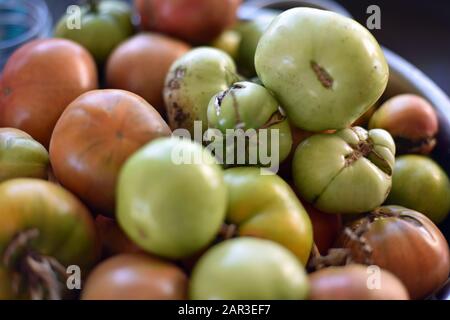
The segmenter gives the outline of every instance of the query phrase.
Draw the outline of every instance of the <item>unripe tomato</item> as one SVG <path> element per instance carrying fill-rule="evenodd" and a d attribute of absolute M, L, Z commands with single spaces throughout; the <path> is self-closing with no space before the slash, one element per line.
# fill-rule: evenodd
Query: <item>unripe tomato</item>
<path fill-rule="evenodd" d="M 141 254 L 123 254 L 112 257 L 98 265 L 89 276 L 82 293 L 82 300 L 181 300 L 186 298 L 188 281 L 186 276 L 179 268 L 172 264 L 164 261 Z"/>
<path fill-rule="evenodd" d="M 36 141 L 29 135 L 21 130 L 10 128 L 0 128 L 0 182 L 9 179 L 22 177 L 39 178 L 46 179 L 48 175 L 49 156 L 47 151 L 40 143 Z"/>
<path fill-rule="evenodd" d="M 43 288 L 48 289 L 43 282 L 34 278 L 40 273 L 33 273 L 32 263 L 50 263 L 52 273 L 57 274 L 62 272 L 66 276 L 65 267 L 72 265 L 80 266 L 82 276 L 98 257 L 99 249 L 97 235 L 92 217 L 83 204 L 65 189 L 47 181 L 35 179 L 12 179 L 0 184 L 0 255 L 2 259 L 0 265 L 0 280 L 4 277 L 10 279 L 8 286 L 2 280 L 0 297 L 13 299 L 20 296 L 31 297 L 25 289 L 35 289 Z M 18 272 L 22 282 L 19 291 L 15 292 L 12 287 L 14 280 L 11 272 Z M 54 262 L 58 262 L 63 271 L 54 266 Z"/>
<path fill-rule="evenodd" d="M 128 236 L 142 248 L 151 253 L 170 258 L 183 258 L 191 255 L 206 247 L 215 237 L 224 221 L 225 216 L 227 192 L 221 169 L 210 153 L 199 144 L 185 139 L 175 138 L 160 138 L 148 144 L 130 157 L 121 170 L 118 183 L 117 194 L 117 216 L 119 224 Z"/>
<path fill-rule="evenodd" d="M 97 72 L 95 64 L 90 54 L 82 47 L 74 42 L 62 39 L 43 39 L 32 41 L 19 48 L 8 60 L 4 68 L 0 85 L 0 127 L 11 127 L 20 129 L 26 132 L 46 147 L 48 147 L 53 129 L 58 119 L 69 103 L 83 93 L 97 88 Z"/>
<path fill-rule="evenodd" d="M 194 269 L 190 282 L 189 294 L 191 299 L 212 299 L 216 300 L 241 299 L 293 299 L 297 300 L 306 298 L 309 288 L 306 273 L 303 267 L 293 254 L 282 246 L 272 241 L 247 237 L 243 237 L 225 241 L 209 249 L 200 259 Z"/>
<path fill-rule="evenodd" d="M 57 25 L 54 32 L 55 36 L 72 40 L 85 47 L 93 56 L 97 62 L 101 64 L 105 62 L 107 58 L 114 48 L 133 33 L 132 17 L 131 9 L 127 3 L 120 1 L 106 1 L 90 0 L 87 6 L 82 7 L 79 27 L 73 27 L 71 20 L 73 15 L 70 14 L 63 16 Z"/>

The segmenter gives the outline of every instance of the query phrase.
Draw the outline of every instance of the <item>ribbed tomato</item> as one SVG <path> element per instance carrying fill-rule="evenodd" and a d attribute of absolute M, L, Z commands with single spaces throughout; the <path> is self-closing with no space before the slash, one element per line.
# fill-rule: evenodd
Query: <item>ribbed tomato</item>
<path fill-rule="evenodd" d="M 63 188 L 47 181 L 27 178 L 9 180 L 0 184 L 0 295 L 1 299 L 28 298 L 47 298 L 56 299 L 61 297 L 62 287 L 58 280 L 63 281 L 65 286 L 66 269 L 70 264 L 79 266 L 83 275 L 98 257 L 98 240 L 93 220 L 90 214 L 81 202 Z"/>

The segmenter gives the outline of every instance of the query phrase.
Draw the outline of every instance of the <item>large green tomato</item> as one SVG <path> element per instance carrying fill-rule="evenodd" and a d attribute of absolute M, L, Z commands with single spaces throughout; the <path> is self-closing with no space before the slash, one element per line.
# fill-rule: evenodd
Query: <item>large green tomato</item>
<path fill-rule="evenodd" d="M 62 287 L 46 278 L 39 278 L 45 274 L 49 277 L 56 276 L 55 279 L 65 279 L 67 275 L 65 268 L 71 265 L 76 265 L 80 267 L 82 277 L 97 259 L 99 252 L 99 243 L 93 219 L 83 204 L 74 196 L 58 185 L 42 180 L 26 178 L 8 180 L 0 184 L 0 258 L 0 298 L 11 299 L 19 297 L 30 298 L 42 298 L 48 294 L 50 298 L 56 298 L 49 289 L 53 289 L 58 293 Z M 12 273 L 18 274 L 18 278 L 13 278 Z M 20 284 L 17 291 L 15 285 Z M 5 284 L 4 278 L 9 279 Z M 34 289 L 28 293 L 27 289 Z"/>
<path fill-rule="evenodd" d="M 170 258 L 180 258 L 190 256 L 208 245 L 215 237 L 224 221 L 225 215 L 227 193 L 221 169 L 209 152 L 199 144 L 185 139 L 173 138 L 162 138 L 153 141 L 144 147 L 127 160 L 120 173 L 117 192 L 117 216 L 119 223 L 129 237 L 142 248 L 158 255 Z"/>
<path fill-rule="evenodd" d="M 49 162 L 49 156 L 47 151 L 40 143 L 36 141 L 29 135 L 21 130 L 10 128 L 0 128 L 0 182 L 8 179 L 22 177 L 39 178 L 46 179 Z"/>
<path fill-rule="evenodd" d="M 201 126 L 203 130 L 207 130 L 207 110 L 210 99 L 217 93 L 226 89 L 240 79 L 236 73 L 236 67 L 231 57 L 223 51 L 212 48 L 201 47 L 192 50 L 182 56 L 173 63 L 166 78 L 164 90 L 164 99 L 167 111 L 169 122 L 172 129 L 182 128 L 190 130 L 191 134 L 194 132 L 194 121 L 202 121 Z"/>
<path fill-rule="evenodd" d="M 219 300 L 250 299 L 254 300 L 271 299 L 290 299 L 297 300 L 306 298 L 309 288 L 306 272 L 303 267 L 293 254 L 283 247 L 272 241 L 253 238 L 243 237 L 225 241 L 209 249 L 200 259 L 194 269 L 190 283 L 190 298 L 202 300 Z"/>
<path fill-rule="evenodd" d="M 330 129 L 341 129 L 347 127 L 357 119 L 376 102 L 386 88 L 389 74 L 388 67 L 380 46 L 368 30 L 353 20 L 332 12 L 308 8 L 295 8 L 284 12 L 273 21 L 259 42 L 255 56 L 255 65 L 258 76 L 266 87 L 273 91 L 287 113 L 289 118 L 295 126 L 310 131 L 320 131 Z"/>
<path fill-rule="evenodd" d="M 450 181 L 446 174 L 438 164 L 428 157 L 416 155 L 406 155 L 397 158 L 395 166 L 392 185 L 392 189 L 387 200 L 387 203 L 406 207 L 420 212 L 424 214 L 434 222 L 438 223 L 444 220 L 450 212 Z"/>
<path fill-rule="evenodd" d="M 306 139 L 298 146 L 293 159 L 293 175 L 295 184 L 300 195 L 320 210 L 329 213 L 355 214 L 369 211 L 382 204 L 388 195 L 391 186 L 395 160 L 395 145 L 393 139 L 387 131 L 380 129 L 375 129 L 367 131 L 359 127 L 344 129 L 332 134 L 316 134 Z"/>
<path fill-rule="evenodd" d="M 225 171 L 225 181 L 229 189 L 228 199 L 227 222 L 237 226 L 237 233 L 241 236 L 252 236 L 269 239 L 282 245 L 294 253 L 303 264 L 307 263 L 313 243 L 312 228 L 311 222 L 307 213 L 289 185 L 277 175 L 263 175 L 260 169 L 247 167 L 229 169 Z"/>
<path fill-rule="evenodd" d="M 105 62 L 112 50 L 121 42 L 130 36 L 133 32 L 132 16 L 131 9 L 127 3 L 119 1 L 106 1 L 90 0 L 88 5 L 81 9 L 80 23 L 79 27 L 73 25 L 76 21 L 74 13 L 67 14 L 61 18 L 56 27 L 54 32 L 55 36 L 72 40 L 84 46 L 94 57 L 97 62 L 101 64 Z"/>

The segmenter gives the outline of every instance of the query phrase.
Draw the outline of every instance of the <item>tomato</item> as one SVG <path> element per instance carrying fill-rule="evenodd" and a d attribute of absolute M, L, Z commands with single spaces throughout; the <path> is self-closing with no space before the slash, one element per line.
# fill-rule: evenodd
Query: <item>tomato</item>
<path fill-rule="evenodd" d="M 106 71 L 106 78 L 109 87 L 127 90 L 142 96 L 160 112 L 164 111 L 164 104 L 162 94 L 165 78 L 171 65 L 176 59 L 189 50 L 189 46 L 183 42 L 177 40 L 166 36 L 154 33 L 144 33 L 135 36 L 124 42 L 113 52 L 108 61 Z"/>
<path fill-rule="evenodd" d="M 95 219 L 96 227 L 99 235 L 102 248 L 102 254 L 105 256 L 110 256 L 123 253 L 138 253 L 143 251 L 130 240 L 120 228 L 115 220 L 101 215 L 98 215 Z"/>
<path fill-rule="evenodd" d="M 65 273 L 65 267 L 76 265 L 80 267 L 83 275 L 96 259 L 99 253 L 97 235 L 92 217 L 82 203 L 66 190 L 54 184 L 43 180 L 25 178 L 9 180 L 0 184 L 0 255 L 2 259 L 0 265 L 0 279 L 4 277 L 10 279 L 10 285 L 0 284 L 0 298 L 13 298 L 23 295 L 30 297 L 26 292 L 14 292 L 11 287 L 13 282 L 12 271 L 20 274 L 22 282 L 22 289 L 26 287 L 36 289 L 37 286 L 48 288 L 44 283 L 33 278 L 40 274 L 32 271 L 30 259 L 37 263 L 44 263 L 56 261 L 64 268 L 61 272 Z M 56 273 L 59 269 L 52 264 L 51 272 Z M 5 260 L 10 260 L 7 264 Z M 30 278 L 35 279 L 30 282 Z"/>
<path fill-rule="evenodd" d="M 0 182 L 11 178 L 26 177 L 39 178 L 46 179 L 49 160 L 49 156 L 47 151 L 40 143 L 36 141 L 29 135 L 21 130 L 10 128 L 0 128 Z"/>
<path fill-rule="evenodd" d="M 80 25 L 78 29 L 72 26 L 73 13 L 63 16 L 57 25 L 54 32 L 55 36 L 72 40 L 84 46 L 94 57 L 97 62 L 101 64 L 104 62 L 115 47 L 133 33 L 132 17 L 131 9 L 127 3 L 119 1 L 106 1 L 90 0 L 88 5 L 81 9 Z"/>
<path fill-rule="evenodd" d="M 97 87 L 97 73 L 95 64 L 91 56 L 84 48 L 73 42 L 62 39 L 42 39 L 29 42 L 14 52 L 5 65 L 0 86 L 0 127 L 11 127 L 20 129 L 26 132 L 46 147 L 48 146 L 53 129 L 58 119 L 69 103 L 81 94 Z"/>
<path fill-rule="evenodd" d="M 117 190 L 117 217 L 119 224 L 125 232 L 134 242 L 147 251 L 168 258 L 187 258 L 205 248 L 213 241 L 224 221 L 226 207 L 227 191 L 224 183 L 222 170 L 210 152 L 197 143 L 187 139 L 174 137 L 158 139 L 150 143 L 131 156 L 121 170 Z"/>
<path fill-rule="evenodd" d="M 123 254 L 111 258 L 98 265 L 89 276 L 82 293 L 82 299 L 87 300 L 179 300 L 186 298 L 187 286 L 187 277 L 179 268 L 170 263 L 141 254 Z"/>
<path fill-rule="evenodd" d="M 238 229 L 237 233 L 241 236 L 253 236 L 267 239 L 277 242 L 292 251 L 305 266 L 309 257 L 313 241 L 311 221 L 302 205 L 288 184 L 276 175 L 262 175 L 260 169 L 248 167 L 226 169 L 224 176 L 228 191 L 228 199 L 227 222 L 236 225 Z"/>
<path fill-rule="evenodd" d="M 335 241 L 339 235 L 342 228 L 342 220 L 340 215 L 336 214 L 330 214 L 324 213 L 315 208 L 311 205 L 304 201 L 302 203 L 306 210 L 311 220 L 313 228 L 313 234 L 314 242 L 318 249 L 321 254 L 326 254 L 333 245 Z"/>
<path fill-rule="evenodd" d="M 52 136 L 50 148 L 50 157 L 54 173 L 59 182 L 78 196 L 89 206 L 98 212 L 110 215 L 114 213 L 115 197 L 115 188 L 117 175 L 122 165 L 129 156 L 146 143 L 158 137 L 170 135 L 170 129 L 156 110 L 140 97 L 132 93 L 120 90 L 96 90 L 82 95 L 71 103 L 58 121 Z"/>
<path fill-rule="evenodd" d="M 272 241 L 247 237 L 242 237 L 225 241 L 209 249 L 200 259 L 193 271 L 190 281 L 189 295 L 191 299 L 200 300 L 212 299 L 217 300 L 253 299 L 257 300 L 268 299 L 291 299 L 296 300 L 305 299 L 309 290 L 308 279 L 304 268 L 295 255 L 282 246 Z"/>
<path fill-rule="evenodd" d="M 135 0 L 134 2 L 141 19 L 140 18 L 141 27 L 145 30 L 153 30 L 172 35 L 181 39 L 194 43 L 206 43 L 212 40 L 216 37 L 225 29 L 233 24 L 236 20 L 236 11 L 242 0 L 178 0 L 174 1 L 160 0 Z"/>

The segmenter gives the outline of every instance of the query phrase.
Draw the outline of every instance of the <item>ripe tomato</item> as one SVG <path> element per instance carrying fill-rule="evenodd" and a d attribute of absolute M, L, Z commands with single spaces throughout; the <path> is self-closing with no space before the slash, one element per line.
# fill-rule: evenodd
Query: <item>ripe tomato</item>
<path fill-rule="evenodd" d="M 98 215 L 95 219 L 96 227 L 99 235 L 102 248 L 102 256 L 110 256 L 123 253 L 138 253 L 144 251 L 141 249 L 130 240 L 120 228 L 115 220 L 102 215 Z"/>
<path fill-rule="evenodd" d="M 65 267 L 76 265 L 80 267 L 83 275 L 98 257 L 98 240 L 93 220 L 89 212 L 72 194 L 60 187 L 47 181 L 27 178 L 28 179 L 12 179 L 0 184 L 0 255 L 2 259 L 0 265 L 0 280 L 9 279 L 7 283 L 0 281 L 0 297 L 12 299 L 21 296 L 30 297 L 27 291 L 13 292 L 13 273 L 18 273 L 22 282 L 21 290 L 26 288 L 36 290 L 40 288 L 48 289 L 49 284 L 39 277 L 42 273 L 33 270 L 32 263 L 45 267 L 44 263 L 50 263 L 51 267 L 47 272 L 65 274 Z M 61 270 L 54 264 L 56 260 L 63 270 Z"/>
<path fill-rule="evenodd" d="M 46 147 L 48 146 L 53 129 L 59 117 L 70 102 L 81 94 L 97 87 L 97 73 L 95 64 L 90 54 L 82 47 L 74 42 L 62 39 L 42 39 L 32 41 L 18 49 L 9 59 L 4 67 L 0 89 L 0 126 L 17 128 L 26 132 Z"/>
<path fill-rule="evenodd" d="M 311 220 L 313 228 L 313 236 L 315 244 L 321 254 L 326 254 L 333 245 L 340 233 L 342 228 L 342 220 L 340 215 L 336 214 L 330 214 L 324 213 L 316 209 L 305 201 L 301 201 L 308 214 Z"/>
<path fill-rule="evenodd" d="M 95 268 L 89 277 L 84 287 L 82 294 L 82 299 L 87 300 L 176 300 L 186 299 L 188 282 L 185 274 L 177 267 L 170 263 L 141 254 L 123 254 L 111 258 L 105 261 Z"/>
<path fill-rule="evenodd" d="M 166 36 L 154 33 L 144 33 L 135 36 L 124 42 L 113 52 L 108 61 L 106 71 L 107 82 L 110 87 L 127 90 L 142 96 L 160 112 L 164 111 L 164 104 L 162 94 L 166 75 L 171 65 L 176 59 L 189 50 L 189 46 L 183 42 L 177 40 Z"/>
<path fill-rule="evenodd" d="M 116 179 L 120 168 L 129 156 L 146 143 L 156 138 L 170 134 L 170 129 L 156 110 L 140 97 L 130 92 L 119 90 L 95 90 L 81 96 L 71 103 L 58 121 L 52 136 L 50 148 L 50 157 L 54 173 L 59 182 L 78 196 L 88 205 L 98 212 L 110 215 L 114 213 Z"/>
<path fill-rule="evenodd" d="M 140 17 L 141 27 L 146 30 L 153 30 L 172 35 L 181 39 L 194 43 L 206 43 L 212 40 L 222 32 L 226 28 L 232 25 L 236 20 L 236 12 L 241 0 L 178 0 L 174 1 L 160 0 L 135 0 L 134 2 Z"/>
<path fill-rule="evenodd" d="M 39 178 L 46 179 L 48 175 L 49 156 L 47 151 L 40 143 L 36 141 L 28 134 L 20 130 L 12 128 L 0 128 L 0 182 L 11 178 L 26 177 Z"/>

